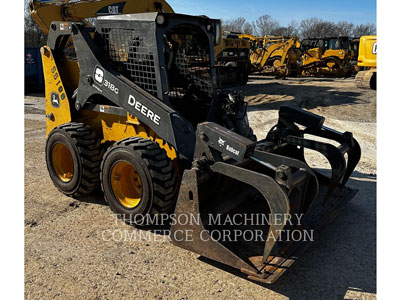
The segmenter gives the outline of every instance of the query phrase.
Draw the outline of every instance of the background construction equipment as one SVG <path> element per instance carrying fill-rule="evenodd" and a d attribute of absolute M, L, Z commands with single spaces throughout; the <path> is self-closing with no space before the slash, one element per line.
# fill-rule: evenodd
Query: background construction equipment
<path fill-rule="evenodd" d="M 297 62 L 300 56 L 300 50 L 299 52 L 300 43 L 297 38 L 289 38 L 274 36 L 257 37 L 246 34 L 240 34 L 241 39 L 250 41 L 250 59 L 252 66 L 252 72 L 258 72 L 271 73 L 280 78 L 292 75 L 297 75 L 298 71 Z"/>
<path fill-rule="evenodd" d="M 349 76 L 354 72 L 354 68 L 351 62 L 352 57 L 354 57 L 354 53 L 350 48 L 350 41 L 349 37 L 330 37 L 332 38 L 316 39 L 306 39 L 302 41 L 302 52 L 301 67 L 303 76 L 327 76 L 340 77 Z"/>
<path fill-rule="evenodd" d="M 358 66 L 360 70 L 357 74 L 355 79 L 357 87 L 362 88 L 372 89 L 376 89 L 377 73 L 377 36 L 362 36 L 360 39 L 358 61 Z"/>

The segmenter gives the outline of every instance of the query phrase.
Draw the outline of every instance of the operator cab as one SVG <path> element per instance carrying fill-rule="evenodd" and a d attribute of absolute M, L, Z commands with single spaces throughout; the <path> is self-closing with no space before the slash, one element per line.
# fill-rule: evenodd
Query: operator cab
<path fill-rule="evenodd" d="M 116 16 L 99 17 L 95 28 L 101 37 L 105 58 L 112 68 L 137 85 L 170 106 L 195 125 L 200 122 L 210 119 L 210 107 L 219 84 L 218 75 L 215 70 L 214 55 L 214 47 L 220 39 L 221 28 L 219 20 L 175 14 L 147 13 Z"/>

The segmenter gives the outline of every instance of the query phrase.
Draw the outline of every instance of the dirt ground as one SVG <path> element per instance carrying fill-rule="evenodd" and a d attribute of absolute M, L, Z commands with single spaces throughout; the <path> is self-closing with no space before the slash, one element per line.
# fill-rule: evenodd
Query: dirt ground
<path fill-rule="evenodd" d="M 262 285 L 247 280 L 238 273 L 220 269 L 195 254 L 178 248 L 161 238 L 157 241 L 116 241 L 104 239 L 104 231 L 109 230 L 137 230 L 116 220 L 100 195 L 80 202 L 62 195 L 53 185 L 48 175 L 45 162 L 45 130 L 44 101 L 42 97 L 29 96 L 25 99 L 25 299 L 376 299 L 376 92 L 356 89 L 352 79 L 291 79 L 280 81 L 267 77 L 253 76 L 246 87 L 240 88 L 248 101 L 250 122 L 260 140 L 277 120 L 279 106 L 283 104 L 295 104 L 326 117 L 326 125 L 341 131 L 352 131 L 362 147 L 362 158 L 348 185 L 360 191 L 346 208 L 324 232 L 323 236 L 313 244 L 297 262 L 274 285 Z M 320 157 L 316 156 L 312 164 L 323 163 Z"/>

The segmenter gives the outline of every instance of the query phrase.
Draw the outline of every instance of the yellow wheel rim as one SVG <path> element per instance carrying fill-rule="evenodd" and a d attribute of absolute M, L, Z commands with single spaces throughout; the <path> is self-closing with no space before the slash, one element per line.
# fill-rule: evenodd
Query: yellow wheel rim
<path fill-rule="evenodd" d="M 142 184 L 139 176 L 137 172 L 133 166 L 129 163 L 125 161 L 120 161 L 113 166 L 111 174 L 111 184 L 113 192 L 119 202 L 125 207 L 129 209 L 135 208 L 139 204 L 141 200 L 142 194 Z"/>
<path fill-rule="evenodd" d="M 273 67 L 276 69 L 280 67 L 281 65 L 281 61 L 279 59 L 275 59 L 273 62 Z"/>
<path fill-rule="evenodd" d="M 73 160 L 72 156 L 69 150 L 65 145 L 61 143 L 57 143 L 53 148 L 52 153 L 52 161 L 54 169 L 54 170 L 59 178 L 61 180 L 64 182 L 68 182 L 72 180 L 74 171 L 74 167 Z"/>

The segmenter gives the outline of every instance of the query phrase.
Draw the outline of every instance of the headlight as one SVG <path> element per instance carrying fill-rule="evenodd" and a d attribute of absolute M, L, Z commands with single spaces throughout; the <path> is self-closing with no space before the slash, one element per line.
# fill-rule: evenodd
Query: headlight
<path fill-rule="evenodd" d="M 162 25 L 165 23 L 165 19 L 164 15 L 161 14 L 157 16 L 156 20 L 157 24 Z"/>

